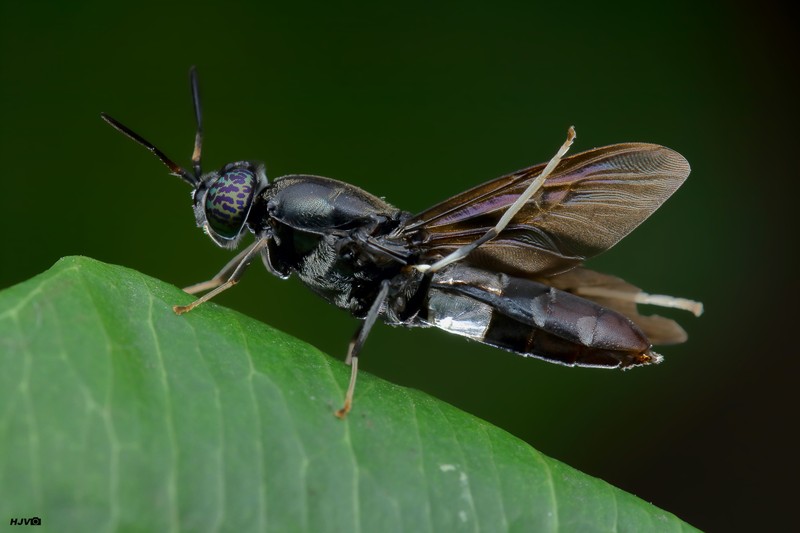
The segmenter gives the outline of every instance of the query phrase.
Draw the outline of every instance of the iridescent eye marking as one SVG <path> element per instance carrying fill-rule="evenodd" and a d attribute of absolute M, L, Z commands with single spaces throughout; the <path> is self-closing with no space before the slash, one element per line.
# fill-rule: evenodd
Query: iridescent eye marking
<path fill-rule="evenodd" d="M 227 172 L 214 181 L 206 196 L 205 203 L 205 210 L 208 222 L 213 230 L 220 235 L 227 238 L 233 238 L 238 234 L 244 223 L 252 201 L 256 179 L 254 173 L 245 169 L 238 169 Z"/>

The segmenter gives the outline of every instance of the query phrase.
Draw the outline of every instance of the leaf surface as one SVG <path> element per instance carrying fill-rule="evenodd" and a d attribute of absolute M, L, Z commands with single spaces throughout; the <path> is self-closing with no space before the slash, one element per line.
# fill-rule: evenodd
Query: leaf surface
<path fill-rule="evenodd" d="M 38 516 L 44 525 L 60 531 L 219 531 L 581 531 L 681 531 L 694 529 L 667 512 L 545 456 L 510 434 L 422 393 L 397 386 L 361 372 L 354 410 L 344 423 L 332 415 L 343 399 L 350 368 L 307 344 L 238 313 L 210 303 L 180 317 L 172 313 L 172 305 L 189 303 L 193 298 L 174 287 L 131 270 L 80 257 L 68 257 L 39 276 L 0 293 L 0 520 Z"/>

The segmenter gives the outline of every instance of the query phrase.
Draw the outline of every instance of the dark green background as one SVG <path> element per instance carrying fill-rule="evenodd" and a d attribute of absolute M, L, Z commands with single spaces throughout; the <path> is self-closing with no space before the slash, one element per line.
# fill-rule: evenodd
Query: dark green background
<path fill-rule="evenodd" d="M 564 368 L 518 357 L 438 332 L 376 327 L 366 346 L 361 368 L 400 384 L 421 389 L 507 429 L 547 454 L 649 500 L 701 528 L 726 531 L 786 524 L 797 470 L 790 434 L 796 427 L 798 352 L 795 342 L 797 280 L 790 273 L 797 242 L 793 200 L 797 198 L 795 36 L 789 16 L 764 4 L 715 8 L 698 2 L 630 3 L 461 3 L 445 6 L 412 3 L 351 6 L 249 2 L 165 4 L 86 2 L 2 2 L 0 9 L 0 137 L 3 236 L 0 287 L 14 284 L 48 268 L 60 256 L 80 254 L 131 267 L 181 286 L 209 278 L 231 257 L 196 230 L 187 186 L 168 174 L 157 160 L 101 122 L 99 111 L 109 112 L 158 145 L 180 163 L 188 165 L 194 131 L 186 71 L 192 63 L 199 67 L 205 107 L 207 169 L 238 159 L 264 159 L 271 177 L 292 173 L 320 174 L 354 183 L 413 212 L 475 184 L 551 157 L 571 123 L 579 131 L 574 151 L 622 141 L 655 141 L 681 151 L 693 165 L 691 178 L 659 212 L 612 251 L 590 263 L 596 269 L 619 275 L 651 291 L 695 298 L 707 304 L 703 318 L 674 312 L 691 335 L 686 345 L 663 348 L 664 365 L 625 373 Z M 215 300 L 297 335 L 335 356 L 342 356 L 357 322 L 308 293 L 297 281 L 280 282 L 257 266 L 238 287 Z"/>

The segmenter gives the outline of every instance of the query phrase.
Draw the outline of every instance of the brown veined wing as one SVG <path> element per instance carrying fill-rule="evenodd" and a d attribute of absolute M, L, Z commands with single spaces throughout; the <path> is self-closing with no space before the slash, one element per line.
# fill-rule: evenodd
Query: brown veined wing
<path fill-rule="evenodd" d="M 563 159 L 539 190 L 497 237 L 478 248 L 464 260 L 470 264 L 515 275 L 534 276 L 549 275 L 565 271 L 613 246 L 654 212 L 683 182 L 689 174 L 690 166 L 684 157 L 672 150 L 658 145 L 643 143 L 626 143 L 597 148 Z M 407 220 L 397 233 L 417 241 L 426 252 L 424 258 L 447 255 L 459 247 L 474 241 L 496 224 L 504 212 L 541 172 L 545 165 L 541 164 L 518 171 L 472 188 L 426 210 Z"/>

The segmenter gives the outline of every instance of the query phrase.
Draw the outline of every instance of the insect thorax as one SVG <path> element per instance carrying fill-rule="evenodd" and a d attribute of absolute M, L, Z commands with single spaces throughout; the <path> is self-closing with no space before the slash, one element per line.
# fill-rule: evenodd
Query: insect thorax
<path fill-rule="evenodd" d="M 302 231 L 279 224 L 274 229 L 276 245 L 270 259 L 277 267 L 295 272 L 304 284 L 331 304 L 348 311 L 358 318 L 364 317 L 380 289 L 381 282 L 385 279 L 392 279 L 399 273 L 402 265 L 384 258 L 377 258 L 361 250 L 346 237 L 329 234 L 316 234 Z"/>

